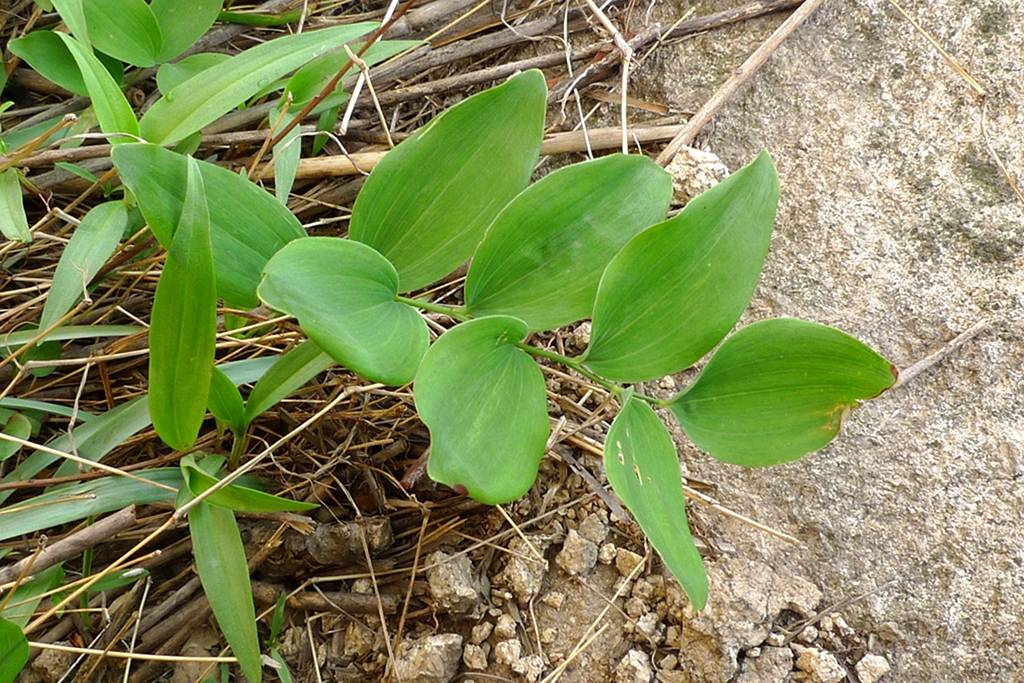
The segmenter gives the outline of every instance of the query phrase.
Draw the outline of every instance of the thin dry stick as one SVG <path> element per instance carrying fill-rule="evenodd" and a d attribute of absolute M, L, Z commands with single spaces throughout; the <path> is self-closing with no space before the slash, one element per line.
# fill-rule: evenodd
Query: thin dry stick
<path fill-rule="evenodd" d="M 587 5 L 602 25 L 611 35 L 614 43 L 622 55 L 621 75 L 622 79 L 621 106 L 620 112 L 622 141 L 622 152 L 625 154 L 629 152 L 628 119 L 627 105 L 628 81 L 633 52 L 633 48 L 607 16 L 593 0 L 586 0 Z"/>
<path fill-rule="evenodd" d="M 895 386 L 901 386 L 908 383 L 924 372 L 935 366 L 962 347 L 971 340 L 987 329 L 991 324 L 991 320 L 983 319 L 958 335 L 939 350 L 899 372 L 898 380 Z"/>
<path fill-rule="evenodd" d="M 56 651 L 84 655 L 95 655 L 118 659 L 153 661 L 172 663 L 238 663 L 236 657 L 208 657 L 198 656 L 194 657 L 145 654 L 84 648 L 33 641 L 29 641 L 27 645 L 31 648 Z"/>
<path fill-rule="evenodd" d="M 661 166 L 667 166 L 683 146 L 690 144 L 699 132 L 727 102 L 771 56 L 792 33 L 821 5 L 824 0 L 805 0 L 745 61 L 718 89 L 658 156 L 656 160 Z"/>

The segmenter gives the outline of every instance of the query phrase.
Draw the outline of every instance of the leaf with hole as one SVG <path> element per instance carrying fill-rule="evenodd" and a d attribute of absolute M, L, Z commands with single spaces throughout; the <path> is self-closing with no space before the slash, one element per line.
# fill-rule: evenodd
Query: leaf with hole
<path fill-rule="evenodd" d="M 732 328 L 748 304 L 758 280 L 770 240 L 778 196 L 778 180 L 769 155 L 763 152 L 756 160 L 690 202 L 679 215 L 637 234 L 609 264 L 600 282 L 593 316 L 591 342 L 585 356 L 586 367 L 610 379 L 631 382 L 651 380 L 686 368 L 706 354 Z"/>
<path fill-rule="evenodd" d="M 128 213 L 124 201 L 102 203 L 93 208 L 84 217 L 65 247 L 55 270 L 50 289 L 47 295 L 39 325 L 41 329 L 46 329 L 58 322 L 83 297 L 87 287 L 97 273 L 115 251 L 128 225 Z"/>
<path fill-rule="evenodd" d="M 5 619 L 0 619 L 0 681 L 7 682 L 14 681 L 28 662 L 29 654 L 29 649 L 26 637 L 19 626 Z"/>
<path fill-rule="evenodd" d="M 207 162 L 196 161 L 201 173 L 209 210 L 211 237 L 218 293 L 229 305 L 250 308 L 257 305 L 256 288 L 267 260 L 290 240 L 304 236 L 305 232 L 292 213 L 261 188 L 229 170 Z M 184 202 L 188 162 L 185 156 L 148 144 L 120 145 L 111 155 L 122 179 L 135 196 L 152 231 L 165 247 L 170 245 Z"/>
<path fill-rule="evenodd" d="M 838 434 L 844 414 L 862 401 L 876 397 L 895 383 L 897 373 L 893 366 L 865 344 L 833 328 L 801 320 L 782 318 L 755 323 L 730 336 L 712 357 L 696 382 L 672 400 L 670 407 L 693 442 L 720 461 L 747 466 L 766 466 L 792 460 L 825 446 Z"/>
<path fill-rule="evenodd" d="M 392 385 L 400 385 L 411 381 L 428 344 L 428 327 L 418 311 L 397 300 L 398 276 L 393 266 L 371 247 L 351 240 L 327 237 L 309 237 L 291 242 L 271 258 L 264 271 L 264 277 L 259 287 L 259 296 L 268 306 L 296 317 L 309 338 L 339 363 L 368 379 Z"/>
<path fill-rule="evenodd" d="M 221 8 L 222 0 L 192 0 L 185 2 L 178 0 L 151 0 L 149 7 L 160 32 L 161 44 L 155 55 L 156 62 L 165 62 L 188 50 L 214 23 Z"/>
<path fill-rule="evenodd" d="M 10 168 L 0 173 L 0 232 L 8 240 L 24 242 L 31 242 L 32 238 L 24 208 L 18 171 L 14 168 Z"/>
<path fill-rule="evenodd" d="M 693 542 L 687 522 L 678 456 L 673 442 L 665 427 L 648 404 L 637 398 L 629 391 L 620 412 L 613 421 L 606 438 L 604 464 L 608 480 L 615 492 L 634 516 L 647 537 L 685 590 L 695 609 L 702 609 L 707 599 L 708 585 L 701 558 Z"/>
<path fill-rule="evenodd" d="M 526 321 L 531 330 L 554 329 L 591 315 L 599 280 L 607 264 L 632 236 L 665 217 L 672 194 L 671 177 L 647 157 L 617 154 L 557 169 L 519 194 L 498 215 L 475 254 L 466 281 L 465 294 L 468 311 L 475 317 L 497 314 L 512 315 Z"/>
<path fill-rule="evenodd" d="M 523 321 L 507 316 L 493 316 L 462 323 L 445 333 L 429 349 L 421 364 L 414 387 L 416 406 L 431 435 L 428 473 L 431 478 L 452 487 L 464 487 L 470 496 L 483 503 L 498 504 L 515 500 L 527 492 L 535 480 L 549 433 L 546 388 L 540 368 L 526 352 L 516 346 L 529 332 Z"/>
<path fill-rule="evenodd" d="M 176 449 L 185 450 L 195 441 L 206 413 L 214 357 L 217 316 L 209 217 L 204 186 L 198 164 L 189 157 L 185 198 L 179 223 L 173 237 L 155 293 L 150 326 L 149 405 L 154 427 L 164 442 Z"/>
<path fill-rule="evenodd" d="M 161 98 L 146 112 L 141 121 L 142 136 L 150 142 L 165 144 L 173 143 L 203 128 L 239 105 L 274 81 L 337 45 L 354 39 L 377 28 L 372 21 L 310 31 L 277 38 L 248 49 L 224 62 L 203 71 L 177 86 Z"/>
<path fill-rule="evenodd" d="M 444 112 L 389 152 L 371 172 L 354 204 L 350 225 L 350 237 L 371 246 L 393 263 L 400 276 L 399 292 L 420 289 L 453 271 L 473 254 L 487 227 L 503 207 L 526 186 L 538 157 L 543 130 L 547 88 L 542 73 L 533 69 L 513 77 L 505 83 L 475 95 Z"/>
<path fill-rule="evenodd" d="M 114 78 L 98 58 L 69 35 L 57 33 L 68 48 L 77 64 L 100 125 L 101 130 L 109 136 L 110 143 L 116 145 L 130 140 L 114 133 L 123 133 L 133 136 L 139 136 L 139 125 L 131 106 L 125 98 Z"/>

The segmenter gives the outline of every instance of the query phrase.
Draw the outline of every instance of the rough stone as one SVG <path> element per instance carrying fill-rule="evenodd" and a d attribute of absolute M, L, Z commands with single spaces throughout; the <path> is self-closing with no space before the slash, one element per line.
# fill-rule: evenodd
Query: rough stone
<path fill-rule="evenodd" d="M 457 634 L 430 635 L 414 640 L 406 640 L 401 643 L 395 655 L 394 671 L 399 680 L 409 683 L 447 683 L 456 675 L 463 652 L 463 638 Z"/>
<path fill-rule="evenodd" d="M 436 551 L 428 557 L 427 579 L 433 606 L 436 610 L 461 614 L 470 613 L 479 606 L 481 598 L 478 581 L 474 579 L 472 562 L 467 555 L 450 556 L 442 551 Z"/>
<path fill-rule="evenodd" d="M 615 565 L 617 570 L 623 577 L 627 577 L 632 574 L 635 568 L 644 561 L 644 557 L 625 548 L 617 548 L 615 558 Z"/>
<path fill-rule="evenodd" d="M 796 666 L 799 670 L 809 673 L 813 683 L 838 683 L 846 678 L 846 671 L 833 654 L 824 651 L 817 648 L 807 648 L 797 657 Z"/>
<path fill-rule="evenodd" d="M 519 640 L 513 638 L 496 643 L 495 649 L 495 661 L 499 664 L 503 664 L 512 667 L 521 659 L 522 645 Z"/>
<path fill-rule="evenodd" d="M 376 638 L 376 632 L 365 625 L 351 620 L 346 626 L 343 643 L 342 651 L 345 656 L 359 658 L 366 656 L 373 651 Z"/>
<path fill-rule="evenodd" d="M 517 628 L 515 621 L 510 615 L 503 614 L 498 617 L 497 623 L 494 628 L 494 636 L 500 640 L 507 640 L 515 637 Z"/>
<path fill-rule="evenodd" d="M 579 534 L 575 529 L 571 529 L 568 533 L 561 549 L 555 559 L 556 564 L 570 575 L 583 575 L 589 573 L 597 563 L 598 555 L 598 548 L 595 543 Z"/>
<path fill-rule="evenodd" d="M 729 170 L 717 155 L 707 151 L 690 147 L 683 147 L 673 160 L 665 167 L 672 177 L 674 201 L 679 204 L 684 204 L 703 192 L 709 189 L 728 176 Z"/>
<path fill-rule="evenodd" d="M 494 628 L 494 624 L 488 621 L 484 621 L 473 626 L 470 637 L 470 643 L 478 645 L 485 641 L 491 634 Z"/>
<path fill-rule="evenodd" d="M 854 667 L 860 683 L 875 683 L 891 671 L 891 667 L 888 661 L 885 657 L 875 654 L 870 653 L 862 657 Z"/>
<path fill-rule="evenodd" d="M 53 650 L 44 650 L 33 660 L 30 666 L 31 670 L 41 678 L 44 683 L 56 683 L 64 678 L 78 656 L 72 653 Z M 57 643 L 66 646 L 73 645 L 65 641 Z"/>
<path fill-rule="evenodd" d="M 548 569 L 548 563 L 535 557 L 533 549 L 523 539 L 515 538 L 507 543 L 511 554 L 504 570 L 498 579 L 509 587 L 520 604 L 526 604 L 538 594 L 541 588 Z M 550 544 L 550 540 L 533 537 L 531 542 L 536 549 L 543 554 Z"/>
<path fill-rule="evenodd" d="M 599 512 L 588 514 L 582 521 L 579 526 L 579 533 L 582 537 L 599 546 L 604 542 L 608 534 L 607 514 L 603 510 Z"/>
<path fill-rule="evenodd" d="M 608 542 L 600 546 L 598 558 L 600 563 L 607 565 L 612 563 L 615 559 L 617 553 L 617 549 L 614 543 Z"/>
<path fill-rule="evenodd" d="M 544 661 L 542 657 L 538 655 L 529 655 L 521 658 L 511 666 L 514 671 L 520 674 L 529 683 L 534 683 L 539 680 L 544 670 Z"/>
<path fill-rule="evenodd" d="M 615 677 L 616 683 L 650 683 L 654 675 L 649 656 L 641 650 L 633 649 L 628 651 L 615 669 Z"/>
<path fill-rule="evenodd" d="M 739 677 L 736 679 L 736 683 L 787 683 L 793 668 L 794 660 L 792 651 L 788 648 L 780 647 L 765 646 L 760 649 L 759 657 L 744 659 Z"/>
<path fill-rule="evenodd" d="M 478 645 L 472 644 L 467 644 L 464 649 L 463 654 L 463 662 L 468 669 L 482 671 L 487 669 L 488 665 L 488 660 L 487 653 L 483 648 Z"/>

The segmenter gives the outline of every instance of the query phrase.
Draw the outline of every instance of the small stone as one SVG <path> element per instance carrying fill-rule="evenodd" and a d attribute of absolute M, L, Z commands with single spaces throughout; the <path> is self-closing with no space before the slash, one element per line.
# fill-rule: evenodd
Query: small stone
<path fill-rule="evenodd" d="M 877 633 L 880 638 L 888 642 L 900 642 L 905 640 L 905 636 L 895 622 L 885 622 L 877 629 Z"/>
<path fill-rule="evenodd" d="M 741 672 L 735 683 L 785 683 L 789 680 L 793 667 L 793 653 L 789 648 L 766 646 L 761 649 L 760 656 L 751 659 L 748 652 L 748 658 L 743 661 Z"/>
<path fill-rule="evenodd" d="M 650 612 L 640 617 L 637 621 L 636 627 L 638 631 L 642 633 L 650 639 L 655 639 L 660 629 L 661 625 L 657 613 Z"/>
<path fill-rule="evenodd" d="M 634 649 L 628 651 L 615 669 L 615 677 L 616 683 L 650 683 L 654 675 L 648 655 L 640 650 Z"/>
<path fill-rule="evenodd" d="M 765 641 L 767 645 L 775 647 L 782 647 L 785 643 L 785 638 L 782 634 L 773 632 L 768 635 Z"/>
<path fill-rule="evenodd" d="M 359 658 L 364 657 L 373 651 L 376 638 L 375 632 L 363 624 L 356 621 L 350 621 L 347 625 L 345 631 L 342 650 L 344 655 L 348 657 Z"/>
<path fill-rule="evenodd" d="M 490 621 L 484 621 L 472 627 L 470 638 L 470 643 L 478 645 L 485 641 L 492 633 L 494 626 Z"/>
<path fill-rule="evenodd" d="M 586 321 L 579 324 L 572 332 L 570 338 L 571 343 L 578 349 L 584 349 L 589 345 L 591 336 L 592 327 L 590 321 Z"/>
<path fill-rule="evenodd" d="M 541 598 L 542 603 L 555 609 L 560 609 L 564 603 L 565 597 L 564 593 L 557 591 L 550 591 Z"/>
<path fill-rule="evenodd" d="M 679 151 L 674 159 L 666 166 L 666 170 L 672 175 L 673 197 L 675 202 L 684 204 L 703 192 L 709 189 L 728 176 L 729 170 L 716 154 L 702 150 L 684 146 Z"/>
<path fill-rule="evenodd" d="M 519 538 L 512 539 L 509 543 L 510 556 L 505 568 L 500 577 L 501 581 L 510 588 L 520 604 L 526 604 L 536 596 L 539 592 L 548 569 L 548 563 L 537 558 L 534 552 L 539 552 L 543 555 L 549 544 L 547 540 L 533 537 L 530 544 Z"/>
<path fill-rule="evenodd" d="M 529 655 L 520 659 L 512 665 L 512 670 L 521 675 L 530 683 L 534 683 L 540 678 L 544 668 L 544 659 L 538 655 Z"/>
<path fill-rule="evenodd" d="M 640 599 L 634 597 L 627 600 L 624 607 L 626 612 L 631 618 L 636 619 L 648 611 L 647 605 Z"/>
<path fill-rule="evenodd" d="M 495 661 L 499 664 L 504 664 L 511 667 L 520 660 L 522 645 L 517 639 L 512 638 L 499 642 L 495 647 Z"/>
<path fill-rule="evenodd" d="M 891 671 L 891 666 L 885 657 L 879 655 L 868 653 L 854 666 L 860 683 L 875 683 Z"/>
<path fill-rule="evenodd" d="M 506 614 L 502 614 L 498 619 L 494 631 L 494 635 L 501 640 L 507 640 L 515 637 L 516 633 L 516 624 L 512 617 Z"/>
<path fill-rule="evenodd" d="M 812 644 L 818 637 L 818 631 L 813 625 L 809 625 L 800 631 L 797 637 L 798 641 L 808 644 Z"/>
<path fill-rule="evenodd" d="M 658 574 L 639 578 L 635 583 L 632 593 L 633 596 L 652 604 L 665 596 L 665 578 Z"/>
<path fill-rule="evenodd" d="M 838 683 L 846 678 L 846 670 L 832 654 L 816 648 L 809 648 L 800 653 L 795 666 L 800 670 L 809 673 L 814 683 Z"/>
<path fill-rule="evenodd" d="M 628 577 L 633 573 L 637 566 L 643 562 L 644 558 L 640 555 L 624 548 L 618 548 L 616 552 L 615 561 L 615 565 L 620 575 L 624 577 Z"/>
<path fill-rule="evenodd" d="M 825 632 L 829 632 L 833 631 L 834 627 L 834 623 L 831 617 L 827 616 L 822 616 L 818 624 L 821 630 Z"/>
<path fill-rule="evenodd" d="M 394 672 L 397 678 L 407 683 L 447 683 L 457 674 L 463 651 L 463 638 L 457 634 L 440 634 L 427 636 L 419 639 L 403 641 L 395 654 Z"/>
<path fill-rule="evenodd" d="M 570 575 L 581 575 L 589 573 L 597 563 L 598 555 L 598 548 L 596 544 L 580 535 L 574 528 L 568 532 L 562 549 L 555 558 L 557 564 Z"/>
<path fill-rule="evenodd" d="M 602 519 L 601 513 L 593 513 L 586 516 L 581 523 L 579 527 L 579 535 L 597 545 L 603 544 L 608 534 L 608 527 L 606 519 Z"/>
<path fill-rule="evenodd" d="M 679 662 L 678 657 L 672 654 L 668 654 L 660 660 L 658 665 L 660 669 L 665 670 L 672 670 L 677 667 Z"/>
<path fill-rule="evenodd" d="M 488 665 L 488 660 L 486 651 L 478 645 L 472 644 L 467 644 L 463 652 L 463 662 L 468 669 L 481 671 L 486 669 Z"/>
<path fill-rule="evenodd" d="M 352 593 L 367 594 L 374 594 L 374 585 L 370 578 L 361 578 L 354 581 L 353 582 L 350 589 Z"/>
<path fill-rule="evenodd" d="M 761 647 L 751 647 L 746 652 L 746 657 L 753 659 L 759 657 L 761 654 Z"/>
<path fill-rule="evenodd" d="M 598 559 L 602 564 L 609 565 L 615 560 L 617 549 L 614 543 L 609 542 L 602 545 L 599 550 Z"/>
<path fill-rule="evenodd" d="M 436 551 L 428 557 L 427 581 L 434 606 L 440 611 L 462 614 L 471 612 L 479 605 L 481 597 L 477 582 L 473 576 L 472 562 L 467 555 L 452 556 L 440 551 Z"/>
<path fill-rule="evenodd" d="M 545 627 L 540 630 L 540 639 L 541 643 L 546 644 L 550 644 L 554 642 L 557 638 L 557 630 L 552 627 Z"/>
<path fill-rule="evenodd" d="M 854 635 L 855 631 L 845 620 L 840 614 L 832 614 L 831 616 L 836 629 L 843 635 L 847 637 Z"/>

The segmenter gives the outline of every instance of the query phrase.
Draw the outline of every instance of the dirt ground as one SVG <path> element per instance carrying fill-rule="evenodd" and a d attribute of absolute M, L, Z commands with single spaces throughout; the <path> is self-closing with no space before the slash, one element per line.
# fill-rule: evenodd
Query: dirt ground
<path fill-rule="evenodd" d="M 859 632 L 889 634 L 876 642 L 893 665 L 890 681 L 1024 681 L 1024 486 L 1024 270 L 1024 208 L 993 161 L 979 127 L 980 109 L 967 84 L 886 0 L 854 2 L 827 2 L 781 49 L 697 142 L 736 169 L 764 146 L 774 155 L 781 177 L 780 215 L 764 278 L 748 320 L 789 314 L 835 325 L 869 342 L 901 368 L 921 359 L 979 320 L 990 319 L 993 325 L 943 364 L 850 416 L 841 439 L 822 453 L 782 467 L 753 471 L 722 465 L 692 450 L 684 455 L 691 476 L 714 483 L 721 502 L 801 539 L 798 549 L 733 522 L 712 519 L 711 536 L 735 547 L 734 556 L 766 562 L 778 572 L 803 576 L 822 588 L 826 605 L 875 591 L 842 609 L 848 623 Z M 1012 172 L 1024 168 L 1024 18 L 1014 0 L 917 0 L 903 6 L 988 89 L 988 141 Z M 691 111 L 778 25 L 776 16 L 667 46 L 640 76 L 638 91 L 648 99 Z M 680 15 L 691 3 L 664 2 L 654 11 L 664 21 Z M 707 1 L 698 10 L 720 6 Z"/>

